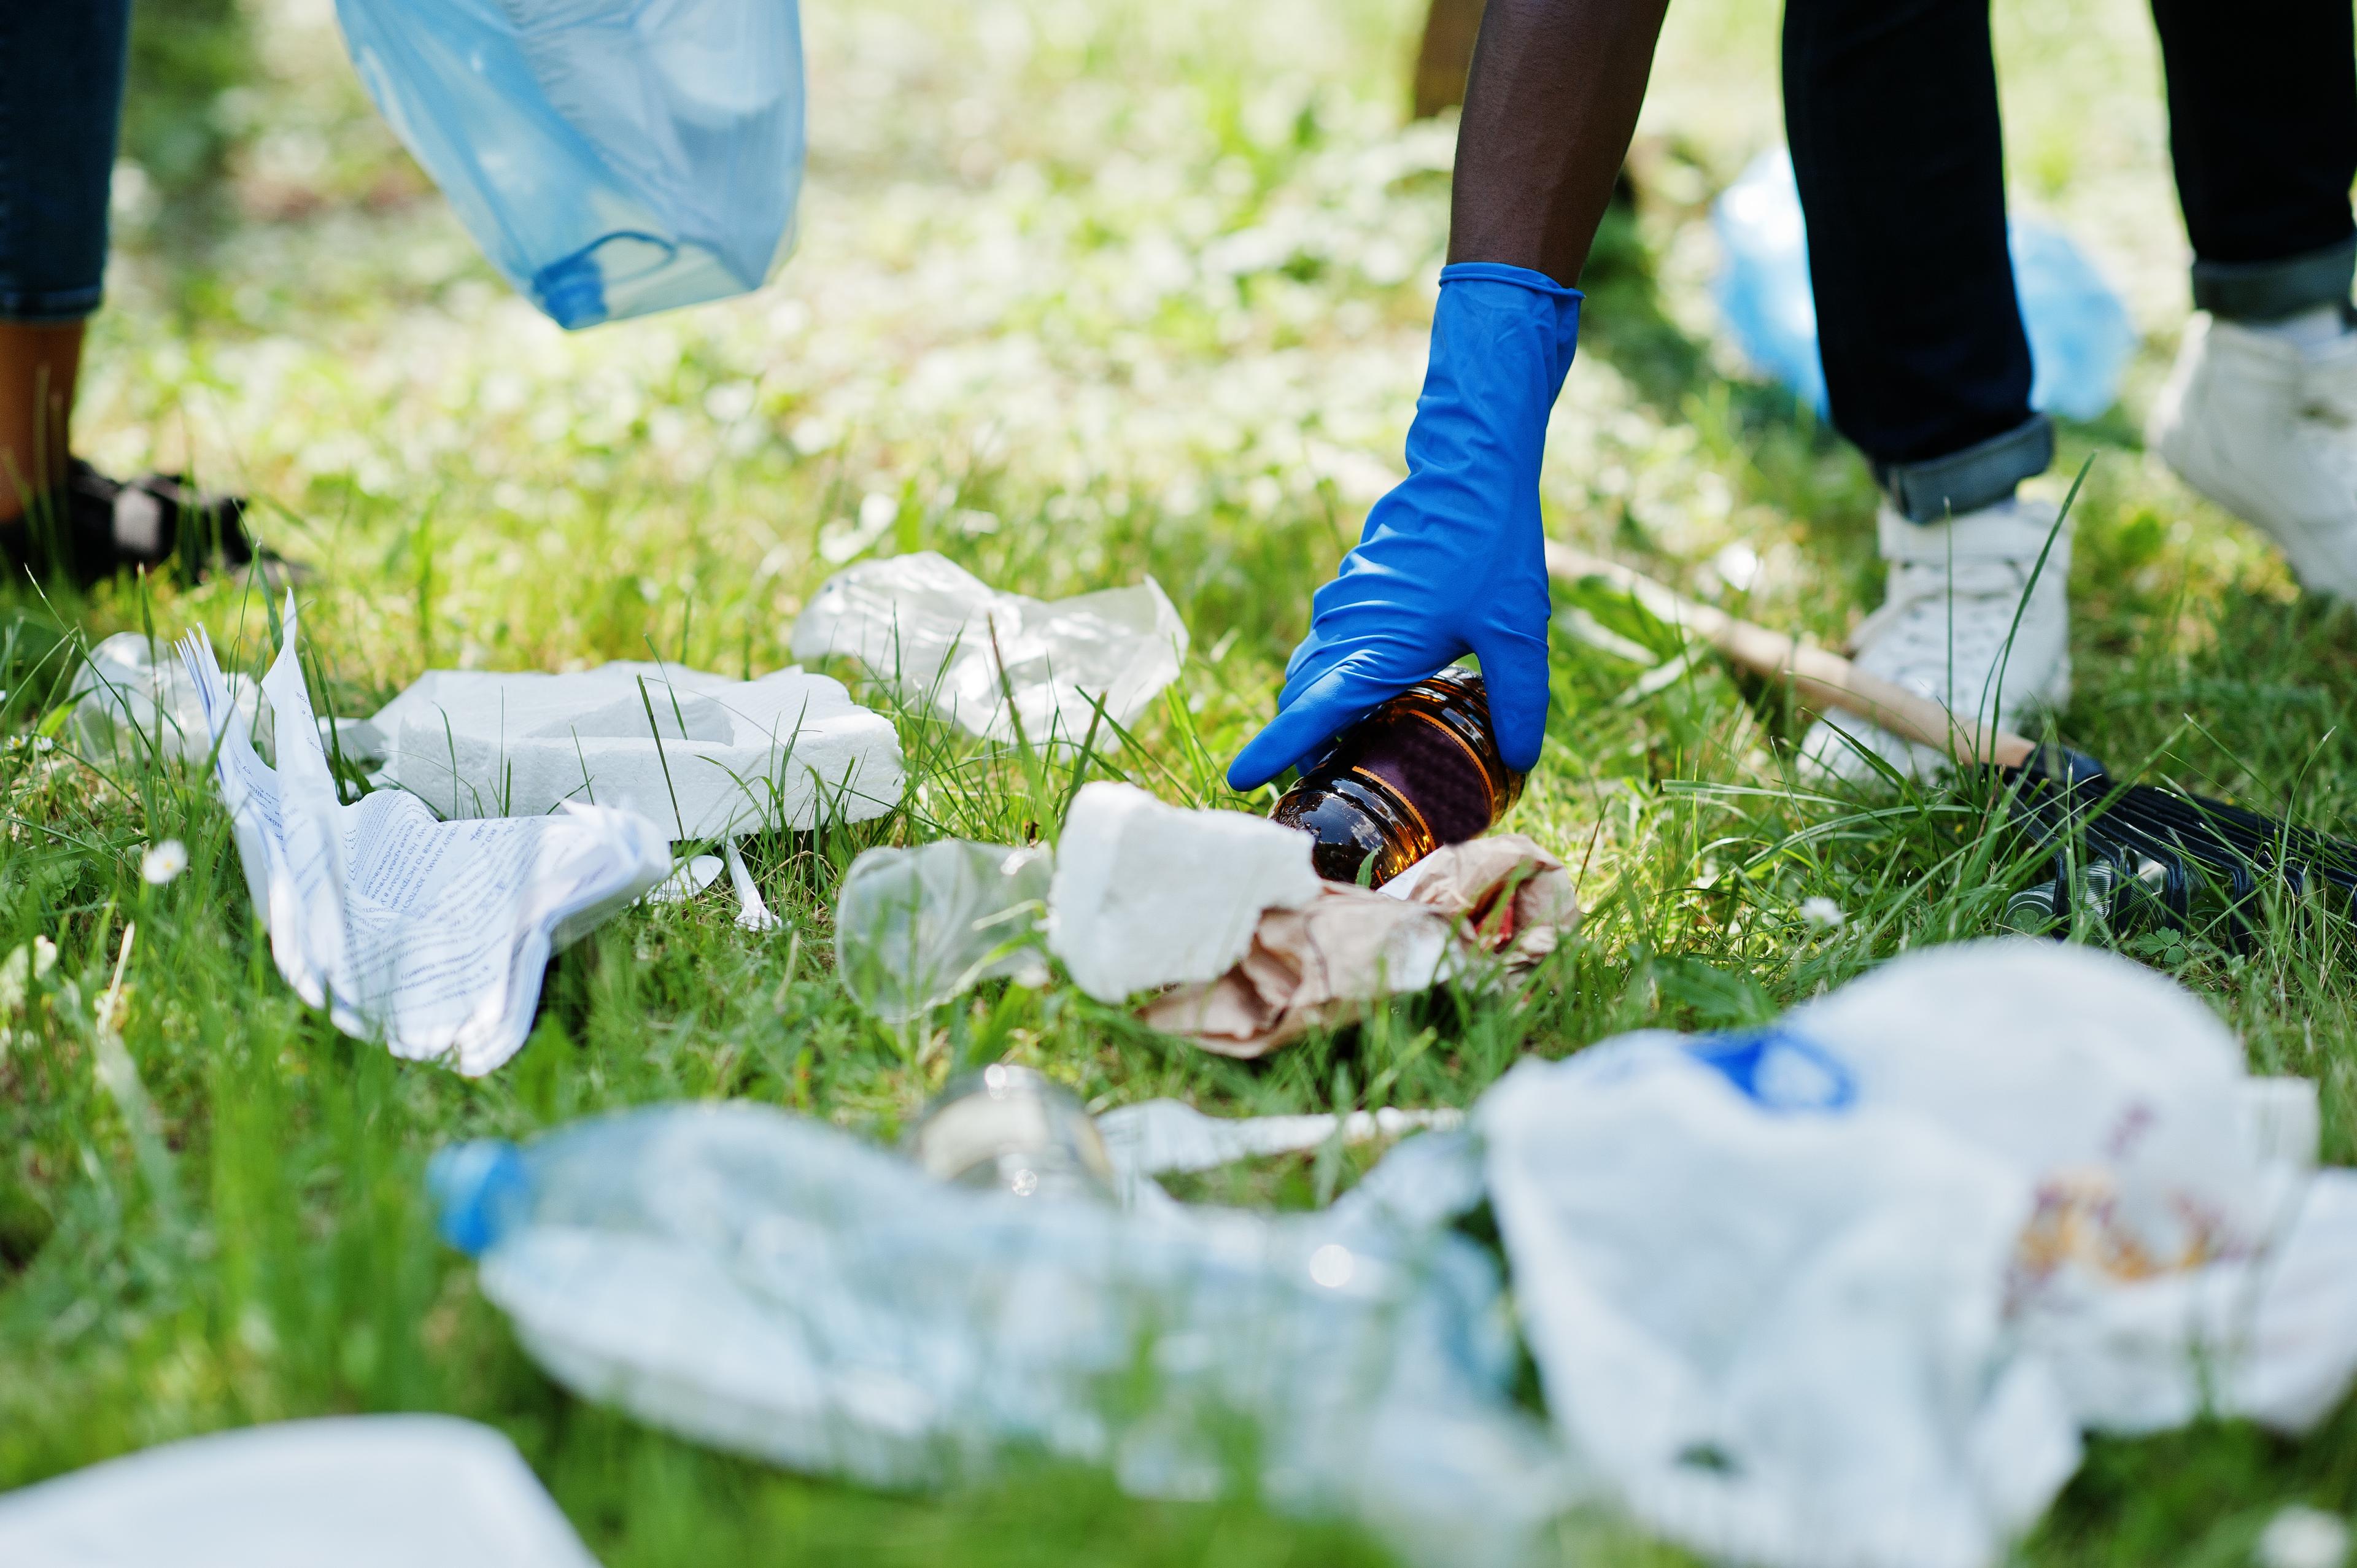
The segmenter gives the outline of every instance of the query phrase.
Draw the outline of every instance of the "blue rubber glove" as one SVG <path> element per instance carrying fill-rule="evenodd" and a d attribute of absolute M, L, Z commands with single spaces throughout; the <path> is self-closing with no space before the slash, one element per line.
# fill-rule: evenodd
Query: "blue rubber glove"
<path fill-rule="evenodd" d="M 1537 486 L 1548 415 L 1574 356 L 1582 295 L 1531 269 L 1485 263 L 1452 264 L 1442 271 L 1425 383 L 1406 444 L 1409 476 L 1376 504 L 1336 577 L 1315 594 L 1311 630 L 1291 657 L 1277 714 L 1233 759 L 1227 777 L 1232 789 L 1254 789 L 1300 762 L 1378 704 L 1469 652 L 1480 658 L 1500 752 L 1508 767 L 1526 772 L 1539 757 L 1548 697 L 1549 599 Z"/>

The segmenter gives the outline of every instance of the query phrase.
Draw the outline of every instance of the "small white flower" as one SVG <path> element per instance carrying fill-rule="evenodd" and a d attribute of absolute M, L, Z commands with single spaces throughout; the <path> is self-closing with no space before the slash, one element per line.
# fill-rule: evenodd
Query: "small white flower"
<path fill-rule="evenodd" d="M 1799 908 L 1800 916 L 1805 923 L 1814 929 L 1829 931 L 1840 929 L 1846 921 L 1846 914 L 1835 902 L 1825 897 L 1813 897 L 1803 901 Z"/>
<path fill-rule="evenodd" d="M 0 1014 L 13 1015 L 25 1004 L 32 981 L 47 975 L 55 967 L 58 950 L 50 939 L 40 935 L 28 945 L 20 944 L 0 961 Z"/>
<path fill-rule="evenodd" d="M 2266 1527 L 2255 1546 L 2255 1558 L 2260 1568 L 2342 1568 L 2351 1545 L 2349 1526 L 2340 1516 L 2309 1507 L 2293 1504 L 2279 1510 Z"/>
<path fill-rule="evenodd" d="M 185 845 L 178 839 L 167 839 L 147 848 L 141 858 L 141 875 L 146 883 L 156 886 L 167 885 L 186 870 L 188 859 Z"/>

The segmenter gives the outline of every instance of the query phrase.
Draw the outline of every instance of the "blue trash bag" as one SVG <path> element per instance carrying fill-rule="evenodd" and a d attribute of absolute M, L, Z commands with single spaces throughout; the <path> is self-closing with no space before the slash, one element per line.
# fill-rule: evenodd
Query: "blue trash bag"
<path fill-rule="evenodd" d="M 1828 404 L 1809 274 L 1805 227 L 1788 151 L 1780 147 L 1761 155 L 1719 199 L 1712 216 L 1724 257 L 1713 290 L 1722 317 L 1745 357 L 1825 418 Z M 2033 218 L 2012 220 L 2008 234 L 2017 289 L 2033 359 L 2032 406 L 2083 421 L 2099 417 L 2115 402 L 2121 373 L 2138 339 L 2123 303 L 2065 233 Z"/>
<path fill-rule="evenodd" d="M 796 0 L 337 0 L 338 14 L 357 70 L 378 106 L 500 273 L 567 329 L 744 293 L 765 284 L 791 252 L 805 154 L 803 69 Z"/>

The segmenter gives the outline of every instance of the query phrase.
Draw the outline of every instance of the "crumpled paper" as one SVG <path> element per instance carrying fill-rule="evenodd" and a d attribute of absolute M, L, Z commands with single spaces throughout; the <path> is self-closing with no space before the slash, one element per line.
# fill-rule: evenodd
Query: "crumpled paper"
<path fill-rule="evenodd" d="M 1579 914 L 1569 875 L 1556 857 L 1525 836 L 1505 834 L 1443 847 L 1376 892 L 1327 882 L 1307 907 L 1271 908 L 1261 915 L 1247 952 L 1217 980 L 1170 990 L 1139 1010 L 1143 1022 L 1224 1055 L 1249 1058 L 1265 1054 L 1311 1031 L 1351 1022 L 1371 1001 L 1424 989 L 1466 973 L 1481 952 L 1514 965 L 1534 962 L 1577 926 Z"/>
<path fill-rule="evenodd" d="M 298 620 L 291 592 L 283 617 L 284 644 L 260 685 L 279 720 L 277 768 L 262 762 L 203 630 L 183 640 L 180 656 L 202 705 L 216 779 L 228 811 L 255 911 L 267 928 L 280 973 L 307 1004 L 327 1009 L 339 1030 L 362 1038 L 382 1038 L 399 1058 L 446 1060 L 466 1077 L 493 1071 L 525 1043 L 548 958 L 662 881 L 670 870 L 663 830 L 650 819 L 611 805 L 573 805 L 550 816 L 440 822 L 415 795 L 382 789 L 347 806 L 329 769 L 297 659 Z"/>
<path fill-rule="evenodd" d="M 1186 627 L 1161 587 L 1150 577 L 1137 585 L 1047 602 L 996 590 L 934 552 L 856 564 L 825 582 L 794 625 L 793 657 L 812 661 L 835 653 L 856 658 L 875 676 L 979 737 L 1011 742 L 1017 728 L 1034 745 L 1076 744 L 1103 725 L 1096 711 L 1125 727 L 1134 723 L 1156 695 L 1176 679 L 1189 642 Z"/>

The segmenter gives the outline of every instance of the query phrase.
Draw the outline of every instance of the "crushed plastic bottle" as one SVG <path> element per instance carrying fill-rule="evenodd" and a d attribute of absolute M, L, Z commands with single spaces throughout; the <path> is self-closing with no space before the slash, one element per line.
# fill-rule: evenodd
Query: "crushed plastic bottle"
<path fill-rule="evenodd" d="M 1011 742 L 1018 731 L 1034 746 L 1076 745 L 1094 732 L 1102 744 L 1111 739 L 1103 720 L 1127 727 L 1178 675 L 1189 642 L 1186 627 L 1162 588 L 1150 577 L 1136 585 L 1048 602 L 997 590 L 936 553 L 927 552 L 856 564 L 825 582 L 793 627 L 792 657 L 809 663 L 834 654 L 856 658 L 875 677 L 977 736 Z"/>
<path fill-rule="evenodd" d="M 1006 977 L 1037 988 L 1049 977 L 1035 935 L 1050 886 L 1053 862 L 1050 851 L 946 840 L 913 848 L 876 847 L 856 857 L 844 880 L 835 912 L 837 972 L 853 998 L 871 1014 L 891 1024 L 905 1022 L 991 978 Z"/>
<path fill-rule="evenodd" d="M 1411 1158 L 1404 1183 L 1370 1178 L 1324 1213 L 1280 1217 L 1168 1204 L 1136 1211 L 1094 1202 L 1043 1202 L 942 1183 L 905 1160 L 822 1122 L 748 1101 L 642 1109 L 586 1122 L 521 1146 L 482 1142 L 443 1150 L 428 1171 L 447 1239 L 479 1256 L 480 1289 L 511 1316 L 525 1349 L 562 1383 L 684 1436 L 811 1472 L 887 1487 L 937 1484 L 982 1472 L 1011 1449 L 1103 1465 L 1134 1495 L 1200 1498 L 1241 1483 L 1290 1509 L 1364 1519 L 1426 1562 L 1507 1564 L 1577 1492 L 1562 1449 L 1508 1395 L 1518 1365 L 1494 1265 L 1476 1245 L 1413 1208 L 1428 1185 Z"/>
<path fill-rule="evenodd" d="M 1804 222 L 1789 152 L 1781 146 L 1761 154 L 1723 194 L 1713 209 L 1713 225 L 1724 252 L 1713 290 L 1721 317 L 1745 357 L 1825 418 L 1829 402 L 1819 352 Z M 2033 359 L 2032 406 L 2083 421 L 2100 417 L 2116 400 L 2120 377 L 2138 338 L 2123 303 L 2065 232 L 2033 217 L 2018 217 L 2007 226 L 2016 287 Z"/>
<path fill-rule="evenodd" d="M 796 0 L 336 0 L 357 73 L 401 139 L 436 181 L 494 266 L 563 328 L 574 328 L 747 292 L 768 282 L 791 251 L 805 153 L 802 49 Z"/>

